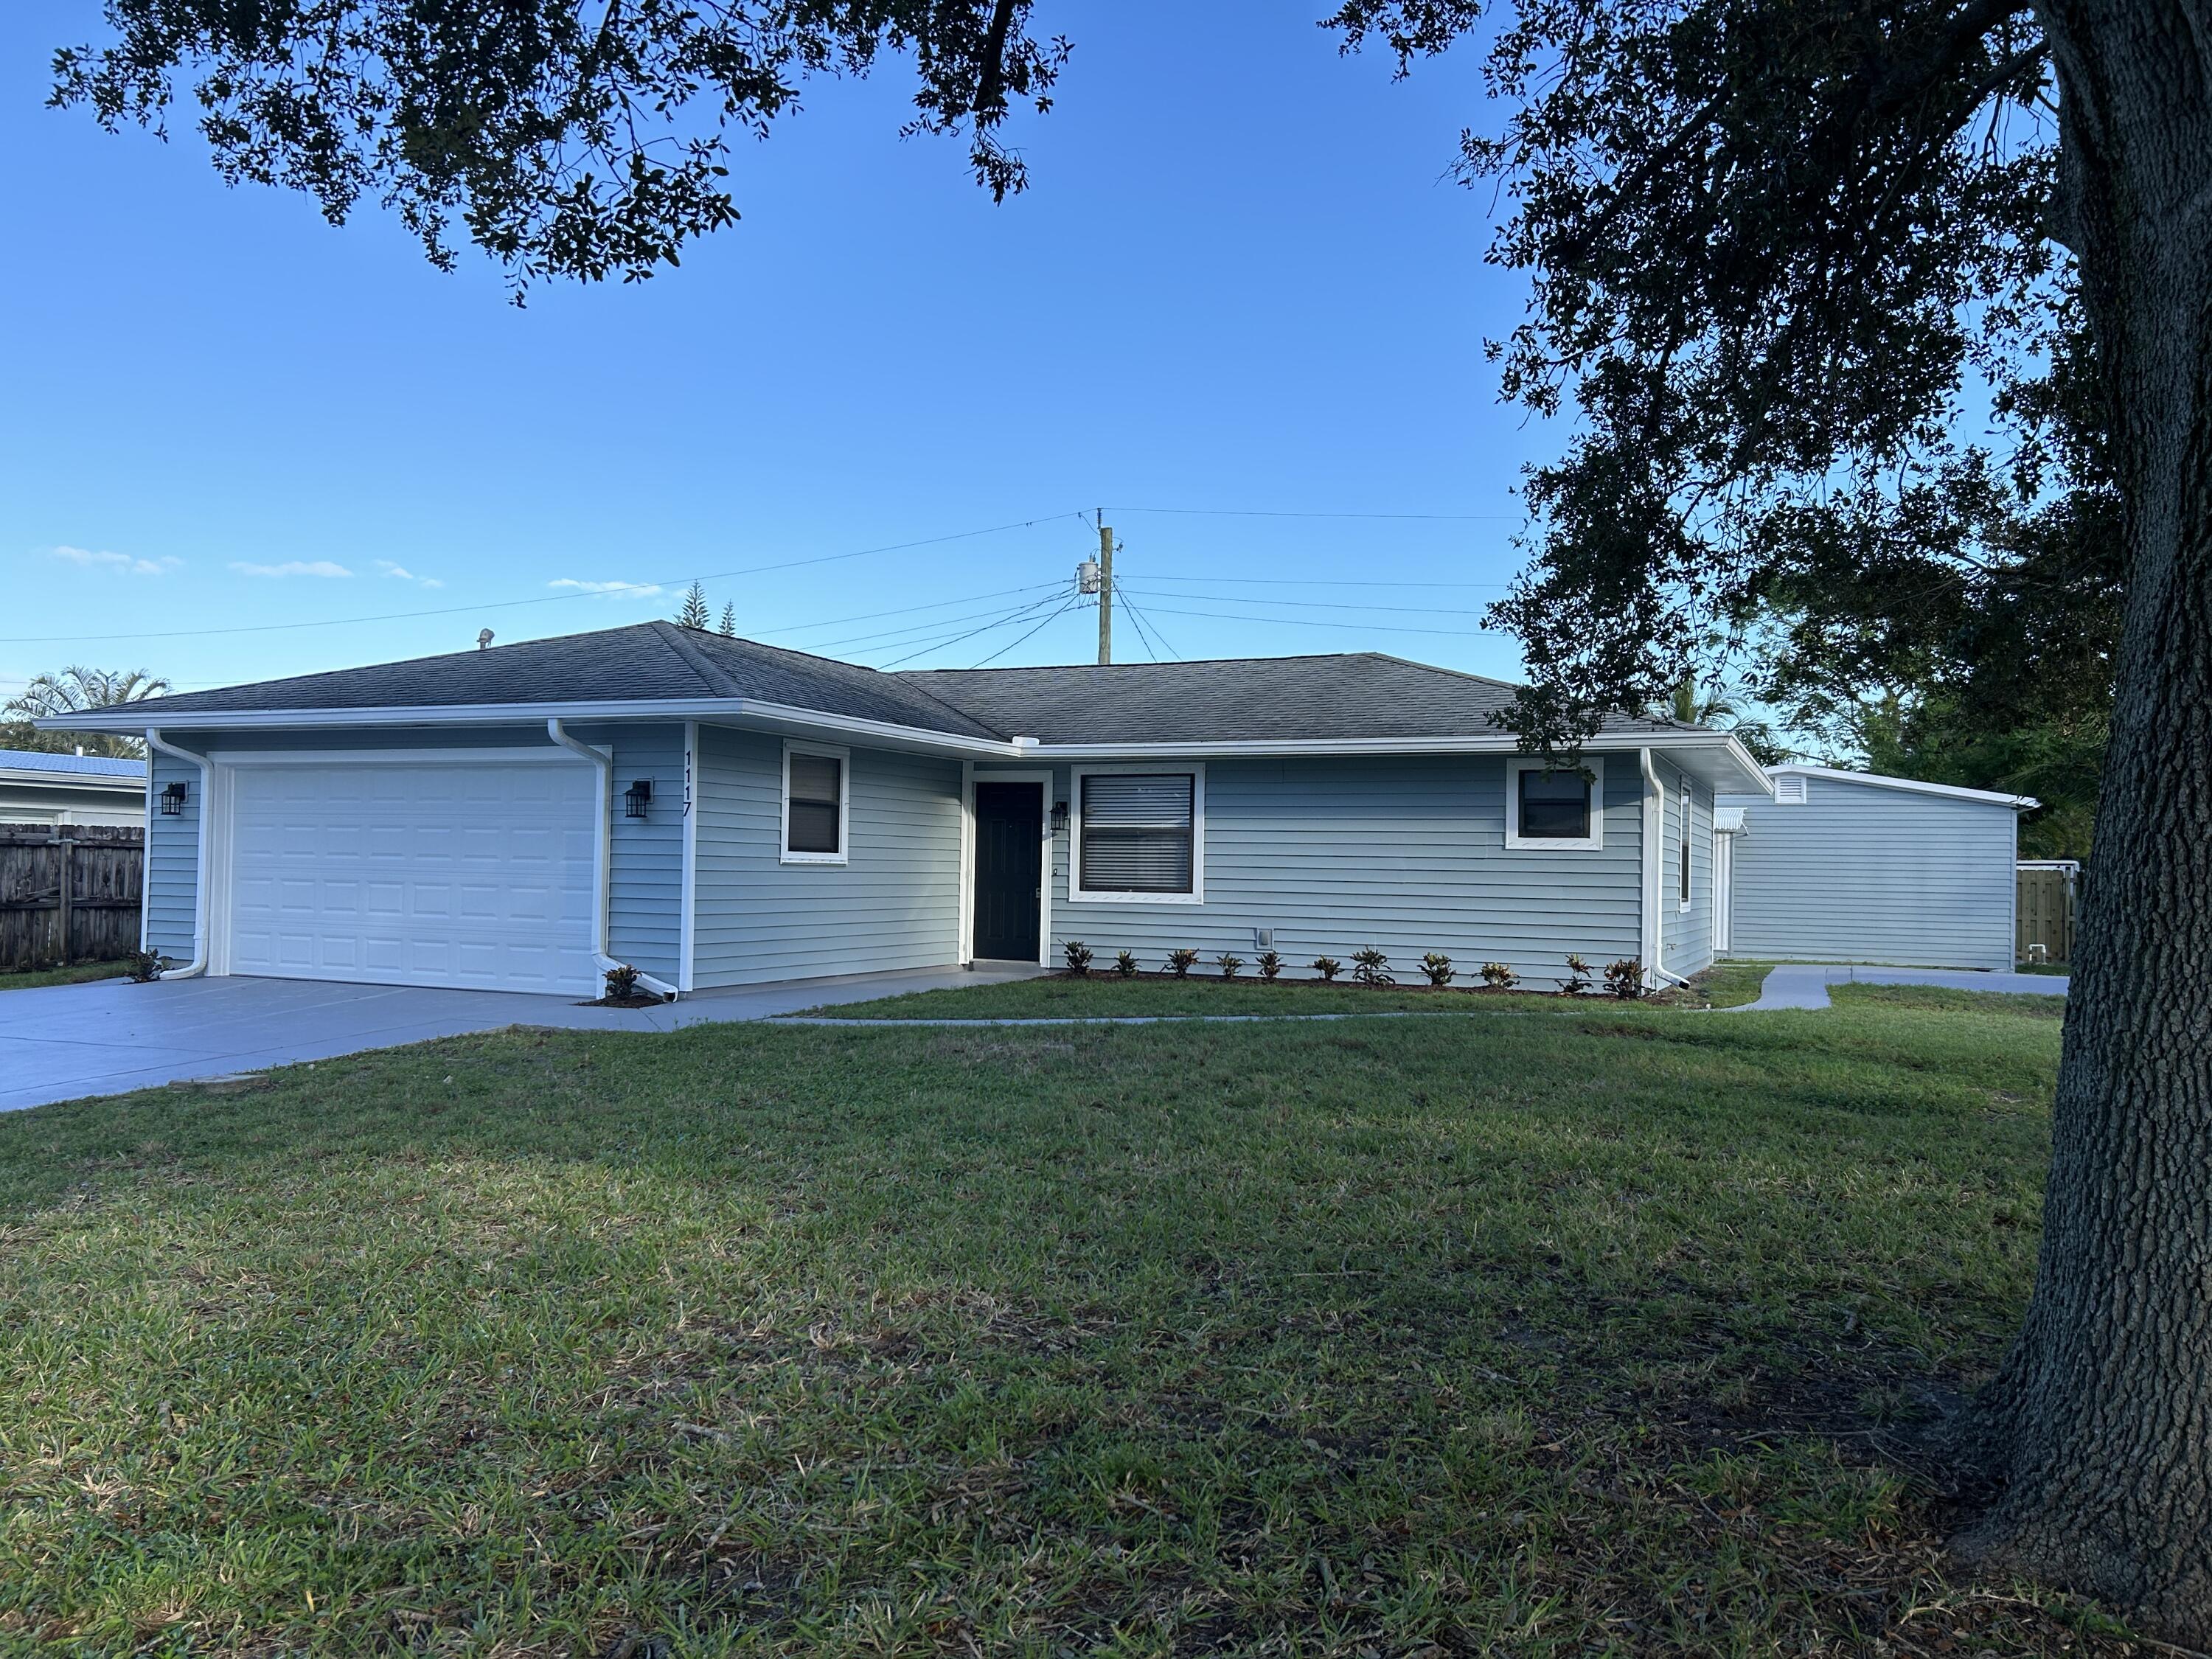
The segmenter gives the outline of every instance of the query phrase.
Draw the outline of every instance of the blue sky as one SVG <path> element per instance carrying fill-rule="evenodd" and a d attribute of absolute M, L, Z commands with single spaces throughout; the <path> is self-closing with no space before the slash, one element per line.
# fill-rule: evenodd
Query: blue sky
<path fill-rule="evenodd" d="M 1050 593 L 1096 543 L 1079 517 L 1103 505 L 1121 538 L 1121 578 L 1164 650 L 1184 657 L 1376 648 L 1494 674 L 1516 671 L 1512 641 L 1481 632 L 1480 612 L 1516 568 L 1518 470 L 1565 437 L 1498 405 L 1480 342 L 1518 317 L 1520 281 L 1482 264 L 1491 201 L 1445 179 L 1462 125 L 1487 121 L 1472 59 L 1431 64 L 1401 83 L 1384 58 L 1345 59 L 1297 7 L 1058 3 L 1042 21 L 1076 42 L 1055 111 L 1020 127 L 1034 189 L 998 208 L 969 180 L 957 141 L 897 140 L 908 84 L 896 65 L 867 83 L 829 84 L 732 167 L 744 221 L 646 285 L 539 288 L 516 310 L 496 270 L 471 254 L 445 276 L 373 207 L 333 230 L 303 198 L 221 185 L 194 137 L 106 137 L 82 114 L 41 108 L 52 46 L 97 36 L 94 0 L 18 0 L 0 13 L 0 312 L 9 337 L 0 407 L 0 687 L 70 662 L 149 669 L 193 687 L 466 647 L 482 626 L 507 641 L 665 615 L 695 574 L 750 635 L 882 665 L 1088 660 L 1096 643 L 1091 612 L 945 639 Z M 645 596 L 596 597 L 574 584 L 658 584 Z M 1116 655 L 1149 648 L 1125 621 Z"/>

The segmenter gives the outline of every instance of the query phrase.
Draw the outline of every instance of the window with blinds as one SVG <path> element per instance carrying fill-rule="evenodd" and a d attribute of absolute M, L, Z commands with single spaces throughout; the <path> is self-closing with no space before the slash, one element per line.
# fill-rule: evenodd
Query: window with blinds
<path fill-rule="evenodd" d="M 1188 894 L 1194 892 L 1195 777 L 1190 773 L 1091 775 L 1081 778 L 1079 887 L 1084 893 Z"/>
<path fill-rule="evenodd" d="M 836 855 L 843 852 L 841 832 L 844 762 L 838 757 L 793 751 L 787 753 L 786 851 L 790 854 Z"/>

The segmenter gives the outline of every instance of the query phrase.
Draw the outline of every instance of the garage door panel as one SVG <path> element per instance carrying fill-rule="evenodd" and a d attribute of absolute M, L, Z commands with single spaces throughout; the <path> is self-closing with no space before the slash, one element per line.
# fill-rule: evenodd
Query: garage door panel
<path fill-rule="evenodd" d="M 594 779 L 587 769 L 566 764 L 371 764 L 240 767 L 235 775 L 231 969 L 240 973 L 568 993 L 589 992 Z"/>

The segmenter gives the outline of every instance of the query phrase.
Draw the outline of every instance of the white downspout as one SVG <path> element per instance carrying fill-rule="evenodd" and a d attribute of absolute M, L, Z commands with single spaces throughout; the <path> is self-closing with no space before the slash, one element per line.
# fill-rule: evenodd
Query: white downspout
<path fill-rule="evenodd" d="M 143 736 L 149 749 L 198 767 L 201 783 L 198 822 L 195 905 L 192 960 L 182 967 L 163 970 L 161 979 L 185 979 L 205 974 L 208 958 L 208 920 L 210 900 L 210 848 L 211 840 L 210 766 L 205 757 L 166 742 L 158 729 L 148 728 Z M 147 909 L 147 925 L 150 925 L 150 888 L 142 869 L 142 903 Z M 144 861 L 150 865 L 152 816 L 148 818 L 149 843 Z M 152 763 L 149 757 L 149 800 L 152 800 Z"/>
<path fill-rule="evenodd" d="M 566 732 L 559 716 L 548 719 L 547 733 L 551 741 L 592 763 L 597 770 L 596 803 L 597 830 L 594 844 L 594 912 L 592 962 L 601 974 L 625 965 L 608 954 L 611 879 L 611 812 L 613 763 L 611 758 L 573 737 Z M 673 1000 L 678 994 L 677 988 L 641 971 L 638 983 Z"/>
<path fill-rule="evenodd" d="M 1678 985 L 1687 985 L 1687 980 L 1664 969 L 1660 958 L 1663 949 L 1663 915 L 1661 888 L 1663 871 L 1663 788 L 1653 764 L 1651 750 L 1648 746 L 1638 749 L 1638 759 L 1644 786 L 1642 805 L 1642 887 L 1639 935 L 1646 989 L 1662 989 L 1662 981 L 1670 980 Z"/>

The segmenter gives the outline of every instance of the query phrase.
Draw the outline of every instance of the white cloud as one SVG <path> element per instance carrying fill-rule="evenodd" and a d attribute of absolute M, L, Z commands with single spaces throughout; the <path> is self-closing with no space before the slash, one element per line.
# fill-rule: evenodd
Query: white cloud
<path fill-rule="evenodd" d="M 169 556 L 151 559 L 106 550 L 94 550 L 64 545 L 51 549 L 51 556 L 82 567 L 111 568 L 138 575 L 159 576 L 181 566 L 183 560 Z"/>
<path fill-rule="evenodd" d="M 415 583 L 426 588 L 441 588 L 445 585 L 441 579 L 418 575 L 401 565 L 391 561 L 379 558 L 373 562 L 380 575 Z"/>
<path fill-rule="evenodd" d="M 320 578 L 350 578 L 354 573 L 343 566 L 330 561 L 295 561 L 273 564 L 233 561 L 228 567 L 233 572 L 247 576 L 274 578 L 307 576 Z"/>
<path fill-rule="evenodd" d="M 591 594 L 610 599 L 651 599 L 663 595 L 665 590 L 658 584 L 629 582 L 617 580 L 595 580 L 561 578 L 548 582 L 549 587 Z"/>

